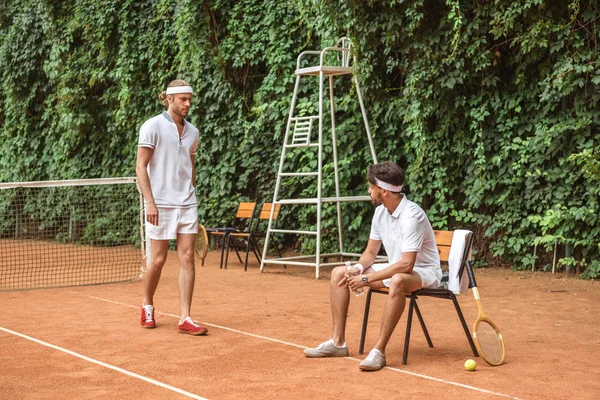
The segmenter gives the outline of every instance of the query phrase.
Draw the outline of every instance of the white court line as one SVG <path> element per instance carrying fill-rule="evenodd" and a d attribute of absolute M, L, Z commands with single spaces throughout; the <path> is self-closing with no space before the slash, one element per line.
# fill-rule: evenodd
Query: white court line
<path fill-rule="evenodd" d="M 493 395 L 501 397 L 505 397 L 517 400 L 522 400 L 519 398 L 514 396 L 496 392 L 456 382 L 446 380 L 426 375 L 416 373 L 404 370 L 386 366 L 385 368 L 392 371 L 402 373 L 413 376 L 463 388 L 479 392 Z M 213 327 L 253 337 L 265 340 L 287 345 L 303 349 L 309 348 L 308 347 L 264 336 L 246 332 L 231 328 L 209 323 L 202 320 L 203 324 Z M 138 309 L 141 307 L 90 295 L 83 295 L 85 296 L 99 300 Z M 180 319 L 180 316 L 173 314 L 155 311 L 155 313 Z M 350 360 L 359 361 L 363 360 L 352 357 L 344 357 Z"/>
<path fill-rule="evenodd" d="M 194 394 L 155 380 L 126 370 L 91 358 L 75 352 L 40 340 L 2 327 L 0 327 L 0 330 L 13 335 L 29 340 L 50 348 L 57 350 L 101 366 L 150 383 L 158 386 L 178 393 L 193 399 L 202 400 L 208 400 L 205 398 Z"/>
<path fill-rule="evenodd" d="M 213 327 L 257 338 L 267 340 L 286 345 L 296 347 L 303 349 L 305 349 L 308 347 L 296 344 L 275 339 L 263 336 L 242 331 L 231 328 L 209 323 L 204 321 L 201 322 L 204 324 Z M 136 306 L 107 299 L 89 295 L 85 295 L 85 296 L 99 300 L 116 304 L 133 308 L 139 309 L 141 306 Z M 180 319 L 179 315 L 161 312 L 155 310 L 155 314 L 159 314 L 176 318 Z"/>

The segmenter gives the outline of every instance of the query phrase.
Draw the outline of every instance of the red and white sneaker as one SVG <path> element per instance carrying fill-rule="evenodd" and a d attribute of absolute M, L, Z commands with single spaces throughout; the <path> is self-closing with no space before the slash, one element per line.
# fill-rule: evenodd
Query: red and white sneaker
<path fill-rule="evenodd" d="M 143 328 L 151 329 L 156 327 L 156 323 L 154 317 L 154 307 L 151 305 L 141 306 L 141 319 L 140 321 Z"/>
<path fill-rule="evenodd" d="M 194 321 L 188 316 L 183 322 L 179 323 L 178 328 L 178 332 L 180 333 L 194 335 L 203 335 L 207 333 L 208 329 L 200 325 Z"/>

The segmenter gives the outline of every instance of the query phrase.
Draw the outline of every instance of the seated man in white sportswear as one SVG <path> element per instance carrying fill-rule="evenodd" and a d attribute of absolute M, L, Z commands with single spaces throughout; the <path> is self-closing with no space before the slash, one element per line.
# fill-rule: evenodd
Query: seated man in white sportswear
<path fill-rule="evenodd" d="M 378 341 L 368 355 L 359 365 L 360 370 L 377 371 L 386 365 L 385 350 L 391 335 L 405 308 L 405 295 L 423 287 L 437 288 L 440 283 L 442 275 L 439 256 L 432 227 L 424 211 L 401 192 L 404 181 L 404 171 L 393 162 L 385 162 L 368 167 L 367 176 L 369 184 L 369 193 L 373 203 L 379 205 L 376 209 L 373 217 L 370 236 L 366 249 L 352 269 L 348 270 L 344 267 L 337 267 L 332 271 L 330 284 L 333 331 L 331 338 L 314 349 L 303 350 L 307 357 L 344 357 L 349 355 L 345 339 L 346 318 L 349 304 L 350 293 L 368 285 L 373 288 L 389 287 L 390 291 L 385 304 Z M 374 264 L 382 243 L 387 253 L 389 264 Z"/>

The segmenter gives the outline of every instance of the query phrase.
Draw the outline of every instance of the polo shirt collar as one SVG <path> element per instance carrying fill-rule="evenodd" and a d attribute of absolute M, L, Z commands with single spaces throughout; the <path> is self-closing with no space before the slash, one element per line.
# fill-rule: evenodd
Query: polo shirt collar
<path fill-rule="evenodd" d="M 172 118 L 169 113 L 165 110 L 162 111 L 162 116 L 169 122 L 173 124 L 175 124 L 174 120 Z M 184 123 L 184 125 L 187 125 L 187 120 L 183 119 Z"/>
<path fill-rule="evenodd" d="M 397 207 L 391 215 L 395 218 L 399 218 L 400 215 L 403 209 L 406 205 L 408 200 L 405 194 L 404 193 L 400 202 Z"/>

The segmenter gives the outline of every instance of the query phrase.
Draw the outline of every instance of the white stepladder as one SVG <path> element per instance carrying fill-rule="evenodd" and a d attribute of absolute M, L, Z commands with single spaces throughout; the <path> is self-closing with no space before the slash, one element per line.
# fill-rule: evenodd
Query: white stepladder
<path fill-rule="evenodd" d="M 334 77 L 347 75 L 351 76 L 355 86 L 372 157 L 374 164 L 377 160 L 359 84 L 354 69 L 350 64 L 351 58 L 356 64 L 356 59 L 352 54 L 352 41 L 347 38 L 341 38 L 334 47 L 327 47 L 320 51 L 305 51 L 298 55 L 295 85 L 281 155 L 273 199 L 273 204 L 316 204 L 316 230 L 296 230 L 276 229 L 272 226 L 275 207 L 271 207 L 271 215 L 267 229 L 260 269 L 261 273 L 266 264 L 294 265 L 315 267 L 316 276 L 318 280 L 321 266 L 332 266 L 343 265 L 344 261 L 322 263 L 322 258 L 347 257 L 357 257 L 361 254 L 344 252 L 342 225 L 341 202 L 369 201 L 371 196 L 341 196 L 340 191 L 335 118 L 334 89 Z M 323 125 L 324 77 L 329 77 L 329 94 L 334 173 L 335 177 L 335 197 L 322 197 L 323 169 Z M 300 234 L 316 236 L 316 254 L 275 258 L 267 258 L 267 251 L 272 234 Z M 337 224 L 339 240 L 339 252 L 335 253 L 321 254 L 321 212 L 323 203 L 337 203 Z M 306 76 L 317 76 L 319 80 L 319 115 L 298 117 L 294 115 L 297 102 L 301 78 Z M 279 199 L 282 177 L 316 177 L 317 189 L 317 198 Z M 318 147 L 317 171 L 307 172 L 283 172 L 287 152 L 302 147 Z M 319 65 L 305 67 L 302 63 L 304 56 L 319 56 Z M 329 58 L 337 53 L 337 65 L 324 65 L 329 52 Z M 318 123 L 318 142 L 311 141 L 311 130 Z"/>

